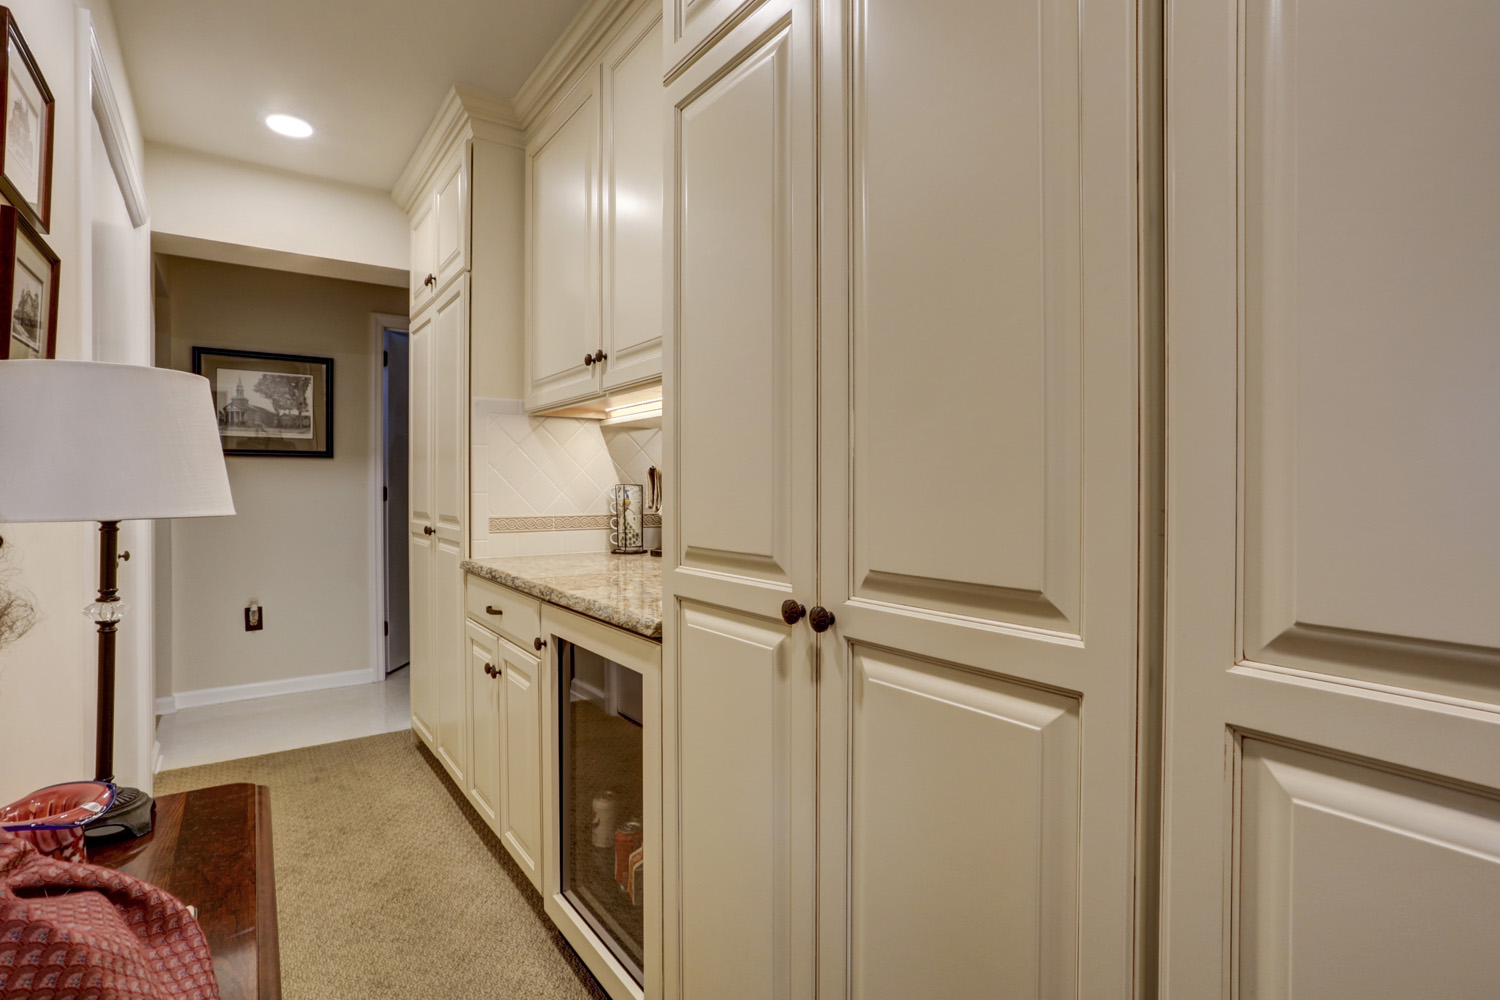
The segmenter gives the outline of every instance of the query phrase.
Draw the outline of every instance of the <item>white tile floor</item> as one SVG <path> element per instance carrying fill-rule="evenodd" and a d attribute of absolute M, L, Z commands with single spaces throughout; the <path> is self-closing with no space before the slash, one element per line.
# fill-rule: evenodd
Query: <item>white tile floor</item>
<path fill-rule="evenodd" d="M 410 728 L 409 668 L 398 671 L 382 682 L 186 709 L 163 717 L 156 733 L 162 752 L 161 770 L 187 767 L 368 736 Z"/>

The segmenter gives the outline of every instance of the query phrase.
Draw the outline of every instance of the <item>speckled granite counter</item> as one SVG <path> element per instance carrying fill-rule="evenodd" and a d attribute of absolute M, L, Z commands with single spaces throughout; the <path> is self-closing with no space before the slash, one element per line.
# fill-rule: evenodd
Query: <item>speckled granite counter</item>
<path fill-rule="evenodd" d="M 605 553 L 501 557 L 465 560 L 460 565 L 465 572 L 658 641 L 662 634 L 662 607 L 661 558 L 647 555 L 617 555 Z"/>

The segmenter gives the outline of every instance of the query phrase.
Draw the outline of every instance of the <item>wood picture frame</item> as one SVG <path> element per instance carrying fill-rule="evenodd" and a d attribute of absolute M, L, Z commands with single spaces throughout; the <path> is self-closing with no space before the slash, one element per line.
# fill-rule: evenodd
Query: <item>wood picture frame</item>
<path fill-rule="evenodd" d="M 52 194 L 52 175 L 55 120 L 55 100 L 9 8 L 0 7 L 0 21 L 3 25 L 5 45 L 0 51 L 0 192 L 43 233 L 49 232 Z"/>
<path fill-rule="evenodd" d="M 224 455 L 333 458 L 333 359 L 328 358 L 193 346 L 192 371 L 208 378 L 213 395 Z"/>
<path fill-rule="evenodd" d="M 22 214 L 13 206 L 0 204 L 0 314 L 3 318 L 4 335 L 0 342 L 0 359 L 14 360 L 56 357 L 60 260 Z"/>

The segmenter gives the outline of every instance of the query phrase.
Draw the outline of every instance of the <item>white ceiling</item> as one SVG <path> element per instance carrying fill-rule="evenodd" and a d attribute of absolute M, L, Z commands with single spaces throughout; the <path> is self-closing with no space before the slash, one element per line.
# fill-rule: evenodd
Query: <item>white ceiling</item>
<path fill-rule="evenodd" d="M 389 190 L 454 82 L 466 84 L 499 98 L 510 99 L 583 4 L 583 0 L 115 0 L 112 5 L 136 108 L 146 139 L 292 171 Z M 317 130 L 313 138 L 293 141 L 265 128 L 263 116 L 276 111 L 307 119 Z"/>

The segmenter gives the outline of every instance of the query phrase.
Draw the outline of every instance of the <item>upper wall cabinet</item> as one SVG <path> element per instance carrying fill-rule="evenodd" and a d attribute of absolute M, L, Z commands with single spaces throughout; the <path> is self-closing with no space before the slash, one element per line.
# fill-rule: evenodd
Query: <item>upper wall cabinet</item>
<path fill-rule="evenodd" d="M 599 298 L 600 245 L 598 224 L 599 126 L 598 73 L 596 68 L 579 80 L 527 146 L 527 407 L 534 409 L 582 398 L 599 392 L 601 369 L 595 369 L 595 353 L 601 350 Z"/>
<path fill-rule="evenodd" d="M 690 61 L 709 47 L 733 26 L 741 22 L 749 12 L 759 4 L 760 0 L 665 0 L 664 8 L 668 18 L 663 37 L 664 57 L 663 66 L 666 76 L 673 77 Z"/>
<path fill-rule="evenodd" d="M 425 308 L 450 281 L 467 268 L 469 252 L 469 214 L 468 201 L 470 148 L 468 143 L 462 143 L 445 159 L 430 193 L 419 200 L 411 215 L 411 309 L 413 316 Z"/>
<path fill-rule="evenodd" d="M 661 41 L 661 12 L 653 5 L 637 13 L 603 58 L 604 149 L 602 214 L 603 218 L 603 344 L 606 356 L 601 378 L 606 391 L 660 376 L 662 360 L 662 262 L 664 114 L 660 77 Z"/>
<path fill-rule="evenodd" d="M 533 131 L 527 152 L 527 410 L 549 410 L 589 403 L 605 393 L 660 378 L 662 353 L 662 184 L 664 145 L 664 103 L 660 78 L 661 12 L 655 4 L 639 4 L 603 44 L 603 50 Z"/>

